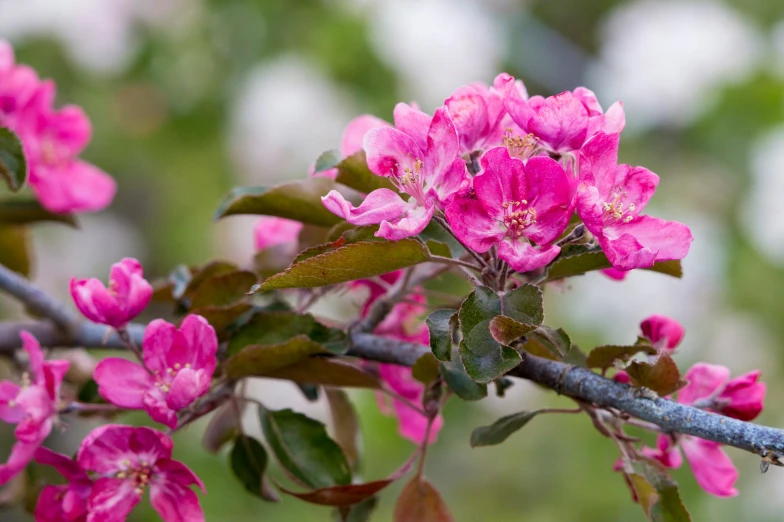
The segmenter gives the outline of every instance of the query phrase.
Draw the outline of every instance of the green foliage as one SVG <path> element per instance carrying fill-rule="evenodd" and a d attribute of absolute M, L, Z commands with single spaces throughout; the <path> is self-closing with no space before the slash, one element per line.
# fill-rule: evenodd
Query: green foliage
<path fill-rule="evenodd" d="M 377 389 L 381 387 L 378 379 L 366 371 L 347 361 L 326 357 L 308 357 L 290 365 L 265 373 L 264 377 L 288 380 L 296 383 L 340 387 Z"/>
<path fill-rule="evenodd" d="M 430 383 L 439 377 L 439 362 L 432 353 L 427 353 L 420 357 L 419 357 L 412 368 L 412 376 L 423 384 L 428 384 Z"/>
<path fill-rule="evenodd" d="M 437 309 L 430 314 L 425 320 L 429 330 L 430 345 L 434 356 L 441 361 L 448 361 L 451 359 L 454 331 L 454 325 L 453 318 L 457 315 L 454 309 Z"/>
<path fill-rule="evenodd" d="M 540 325 L 544 319 L 543 298 L 542 291 L 537 285 L 525 284 L 505 294 L 502 301 L 503 315 L 507 316 L 521 323 L 529 325 Z"/>
<path fill-rule="evenodd" d="M 305 336 L 314 342 L 320 344 L 325 351 L 329 350 L 335 353 L 343 353 L 347 347 L 346 342 L 346 335 L 343 331 L 325 326 L 319 322 L 311 314 L 299 314 L 287 311 L 260 311 L 255 314 L 241 327 L 233 334 L 227 350 L 229 355 L 237 354 L 245 347 L 251 345 L 269 345 L 282 343 L 291 339 L 296 336 Z"/>
<path fill-rule="evenodd" d="M 0 127 L 0 176 L 5 182 L 9 189 L 13 192 L 19 191 L 26 184 L 28 173 L 28 167 L 22 143 L 18 136 L 8 128 Z"/>
<path fill-rule="evenodd" d="M 1 264 L 28 277 L 31 272 L 31 255 L 29 245 L 29 237 L 27 228 L 19 226 L 0 226 L 0 264 Z"/>
<path fill-rule="evenodd" d="M 692 518 L 681 499 L 677 484 L 673 481 L 662 467 L 656 463 L 648 461 L 640 461 L 633 464 L 635 472 L 627 475 L 632 488 L 637 497 L 640 504 L 650 522 L 691 522 Z"/>
<path fill-rule="evenodd" d="M 329 353 L 322 345 L 315 342 L 305 335 L 298 335 L 278 344 L 250 345 L 245 346 L 237 353 L 225 362 L 224 367 L 227 376 L 232 379 L 237 379 L 254 376 L 258 377 L 267 376 L 271 373 L 301 361 L 312 355 Z"/>
<path fill-rule="evenodd" d="M 451 390 L 460 398 L 467 401 L 477 401 L 487 397 L 487 388 L 486 384 L 477 383 L 468 375 L 460 360 L 457 359 L 450 362 L 442 362 L 440 366 L 440 372 L 444 381 Z"/>
<path fill-rule="evenodd" d="M 234 474 L 240 481 L 248 492 L 256 496 L 263 498 L 264 480 L 264 475 L 266 468 L 268 459 L 266 450 L 258 441 L 253 438 L 242 435 L 235 439 L 234 445 L 229 457 L 230 465 Z"/>
<path fill-rule="evenodd" d="M 198 285 L 190 291 L 190 307 L 195 308 L 210 306 L 221 307 L 231 305 L 244 298 L 249 289 L 257 282 L 257 276 L 252 272 L 238 270 L 208 277 L 200 281 Z"/>
<path fill-rule="evenodd" d="M 314 173 L 319 173 L 333 168 L 341 161 L 341 156 L 339 151 L 332 149 L 324 152 L 318 157 L 314 166 Z"/>
<path fill-rule="evenodd" d="M 661 396 L 665 396 L 675 392 L 686 383 L 680 379 L 680 373 L 676 364 L 668 353 L 662 351 L 653 363 L 634 361 L 625 369 L 633 384 L 637 386 L 649 388 Z"/>
<path fill-rule="evenodd" d="M 40 222 L 55 222 L 78 228 L 77 220 L 73 214 L 65 214 L 53 213 L 43 208 L 37 200 L 21 200 L 15 199 L 13 200 L 0 201 L 0 224 L 5 225 L 22 225 Z"/>
<path fill-rule="evenodd" d="M 484 426 L 477 428 L 472 432 L 470 442 L 472 447 L 495 445 L 502 443 L 511 435 L 523 427 L 542 410 L 537 411 L 526 411 L 506 416 L 499 419 L 489 426 Z"/>
<path fill-rule="evenodd" d="M 338 174 L 336 180 L 337 182 L 352 188 L 362 193 L 368 193 L 381 188 L 385 188 L 397 192 L 396 188 L 388 178 L 381 176 L 377 176 L 370 171 L 367 166 L 365 150 L 362 150 L 344 159 L 337 164 Z"/>
<path fill-rule="evenodd" d="M 614 366 L 617 360 L 623 363 L 628 362 L 631 358 L 638 353 L 643 352 L 649 355 L 655 355 L 658 351 L 649 344 L 639 344 L 630 346 L 610 345 L 605 345 L 594 348 L 588 355 L 586 363 L 588 367 L 593 368 L 607 369 Z"/>
<path fill-rule="evenodd" d="M 517 366 L 522 360 L 520 354 L 515 350 L 496 341 L 490 330 L 491 319 L 478 324 L 460 343 L 459 352 L 467 373 L 474 380 L 479 383 L 487 383 L 500 377 Z"/>
<path fill-rule="evenodd" d="M 288 409 L 275 411 L 259 407 L 259 414 L 264 435 L 272 451 L 280 465 L 297 482 L 314 489 L 350 484 L 352 475 L 349 464 L 339 445 L 329 437 L 323 424 L 304 415 Z"/>
<path fill-rule="evenodd" d="M 343 451 L 349 464 L 354 471 L 358 470 L 360 462 L 361 435 L 358 415 L 346 392 L 342 390 L 327 388 L 325 392 L 330 411 L 332 430 L 335 440 Z"/>
<path fill-rule="evenodd" d="M 573 245 L 563 251 L 549 267 L 546 280 L 551 281 L 584 274 L 589 272 L 613 267 L 599 247 L 589 249 L 581 245 Z M 683 274 L 680 260 L 657 261 L 653 267 L 645 269 L 680 278 Z"/>

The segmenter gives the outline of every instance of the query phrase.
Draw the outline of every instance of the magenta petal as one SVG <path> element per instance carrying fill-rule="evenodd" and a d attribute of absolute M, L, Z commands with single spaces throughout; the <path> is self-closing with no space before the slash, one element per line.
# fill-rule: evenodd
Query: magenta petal
<path fill-rule="evenodd" d="M 678 393 L 677 401 L 684 404 L 691 404 L 701 399 L 705 399 L 709 397 L 723 385 L 729 379 L 730 371 L 727 367 L 705 363 L 697 363 L 690 368 L 683 377 L 689 383 L 681 389 Z"/>
<path fill-rule="evenodd" d="M 616 183 L 616 171 L 618 159 L 618 151 L 620 138 L 619 134 L 607 134 L 601 133 L 594 136 L 584 144 L 580 151 L 580 180 L 585 183 L 596 187 L 601 198 L 605 200 L 609 199 L 612 190 Z"/>
<path fill-rule="evenodd" d="M 738 495 L 738 491 L 734 488 L 734 484 L 738 477 L 738 472 L 731 460 L 724 452 L 718 443 L 701 439 L 695 437 L 685 436 L 682 440 L 681 445 L 697 482 L 707 493 L 720 497 L 730 497 Z"/>
<path fill-rule="evenodd" d="M 364 135 L 373 128 L 388 127 L 389 123 L 374 116 L 367 114 L 363 114 L 351 120 L 344 130 L 341 143 L 340 151 L 343 156 L 349 156 L 361 150 L 363 146 Z"/>
<path fill-rule="evenodd" d="M 455 235 L 467 246 L 478 253 L 485 253 L 505 235 L 501 224 L 496 220 L 488 216 L 484 207 L 479 201 L 465 197 L 457 197 L 446 209 L 446 217 Z M 482 177 L 478 176 L 475 181 Z"/>
<path fill-rule="evenodd" d="M 133 481 L 113 478 L 100 478 L 95 482 L 90 496 L 88 522 L 123 522 L 142 498 L 142 491 L 137 489 Z"/>
<path fill-rule="evenodd" d="M 63 498 L 69 488 L 65 485 L 47 486 L 42 489 L 39 495 L 34 512 L 35 522 L 61 522 L 75 519 L 69 519 L 66 514 L 63 507 Z"/>
<path fill-rule="evenodd" d="M 132 409 L 140 409 L 144 408 L 143 397 L 145 392 L 156 385 L 152 376 L 140 365 L 125 359 L 117 358 L 106 358 L 97 365 L 94 374 L 94 378 L 99 387 L 99 394 L 107 401 L 117 406 Z"/>
<path fill-rule="evenodd" d="M 257 222 L 254 228 L 254 246 L 257 251 L 276 245 L 297 243 L 299 234 L 303 226 L 301 222 L 270 216 L 262 216 Z"/>
<path fill-rule="evenodd" d="M 405 403 L 397 400 L 393 400 L 393 406 L 399 425 L 400 435 L 418 445 L 420 445 L 424 442 L 428 422 L 426 416 L 415 410 Z M 440 415 L 435 418 L 427 441 L 432 444 L 437 440 L 438 434 L 443 425 L 443 417 Z"/>
<path fill-rule="evenodd" d="M 167 482 L 156 478 L 153 482 L 150 489 L 150 500 L 153 507 L 164 522 L 204 522 L 204 515 L 197 496 L 192 490 L 177 483 Z"/>
<path fill-rule="evenodd" d="M 677 321 L 668 317 L 660 315 L 652 315 L 642 321 L 640 325 L 643 336 L 649 340 L 654 346 L 667 349 L 672 350 L 678 346 L 684 336 L 685 331 L 681 324 Z"/>
<path fill-rule="evenodd" d="M 419 234 L 427 225 L 430 221 L 435 210 L 435 206 L 432 202 L 428 202 L 427 206 L 415 205 L 417 206 L 410 206 L 408 211 L 400 219 L 381 222 L 378 232 L 374 235 L 393 241 L 395 241 Z"/>
<path fill-rule="evenodd" d="M 679 259 L 683 259 L 688 253 L 693 237 L 688 227 L 681 223 L 673 221 L 667 221 L 649 216 L 639 216 L 627 223 L 622 222 L 604 228 L 604 238 L 599 241 L 613 267 L 622 270 L 627 270 L 635 268 L 648 268 L 656 261 Z"/>
<path fill-rule="evenodd" d="M 484 96 L 473 86 L 464 86 L 457 89 L 444 103 L 448 110 L 460 138 L 461 151 L 467 153 L 473 151 L 476 145 L 486 134 L 492 122 L 488 121 L 488 107 Z"/>
<path fill-rule="evenodd" d="M 67 456 L 53 451 L 44 447 L 39 447 L 35 450 L 34 457 L 35 461 L 40 464 L 54 467 L 60 474 L 70 482 L 77 481 L 89 481 L 87 474 L 79 466 L 76 461 Z"/>
<path fill-rule="evenodd" d="M 170 385 L 170 389 L 166 397 L 166 402 L 169 408 L 173 410 L 178 411 L 190 405 L 199 397 L 208 391 L 210 383 L 210 379 L 204 372 L 186 368 L 178 371 Z"/>
<path fill-rule="evenodd" d="M 527 192 L 525 170 L 525 166 L 521 160 L 516 158 L 511 158 L 506 147 L 495 147 L 484 153 L 480 160 L 482 170 L 474 179 L 474 190 L 486 213 L 494 219 L 501 220 L 504 213 L 503 204 L 523 200 Z"/>
<path fill-rule="evenodd" d="M 123 470 L 121 462 L 128 459 L 133 453 L 130 447 L 130 441 L 135 429 L 130 426 L 107 424 L 94 429 L 84 438 L 77 452 L 76 459 L 80 467 L 86 471 L 93 471 L 103 474 L 113 474 Z"/>
<path fill-rule="evenodd" d="M 201 369 L 211 377 L 217 364 L 216 355 L 218 347 L 217 336 L 214 329 L 205 318 L 194 314 L 190 314 L 183 319 L 179 330 L 185 343 L 176 343 L 169 352 L 167 356 L 167 366 L 179 370 L 178 364 L 184 367 L 190 363 L 194 369 Z"/>
<path fill-rule="evenodd" d="M 55 213 L 67 213 L 94 212 L 106 208 L 112 201 L 116 192 L 116 183 L 112 177 L 91 164 L 77 160 L 73 160 L 64 165 L 53 166 L 35 165 L 35 177 L 31 176 L 30 184 L 40 203 L 48 210 Z"/>
<path fill-rule="evenodd" d="M 427 136 L 431 123 L 432 118 L 416 108 L 404 103 L 398 103 L 394 109 L 393 115 L 395 128 L 411 137 L 422 151 L 427 148 Z"/>
<path fill-rule="evenodd" d="M 145 411 L 149 414 L 152 419 L 163 424 L 172 429 L 177 428 L 177 419 L 176 412 L 168 406 L 165 395 L 157 388 L 153 388 L 146 393 L 143 398 Z"/>
<path fill-rule="evenodd" d="M 659 182 L 659 176 L 645 168 L 641 167 L 631 167 L 627 165 L 620 165 L 616 168 L 615 175 L 615 186 L 623 187 L 624 195 L 623 201 L 626 207 L 630 204 L 635 204 L 634 211 L 628 211 L 625 215 L 637 216 L 654 194 Z"/>
<path fill-rule="evenodd" d="M 663 465 L 672 469 L 678 469 L 682 464 L 682 456 L 678 447 L 672 444 L 671 436 L 660 434 L 657 437 L 657 448 L 653 449 L 648 447 L 642 447 L 641 453 L 646 457 L 654 459 L 658 461 Z"/>
<path fill-rule="evenodd" d="M 593 117 L 602 115 L 603 111 L 599 102 L 594 93 L 590 90 L 584 87 L 577 87 L 573 92 L 574 97 L 578 99 L 581 102 L 588 112 L 588 116 Z"/>
<path fill-rule="evenodd" d="M 538 156 L 529 159 L 525 167 L 527 191 L 525 198 L 528 202 L 530 208 L 536 211 L 536 221 L 525 228 L 525 236 L 540 245 L 552 242 L 562 234 L 568 224 L 573 212 L 570 183 L 564 170 L 559 163 L 548 157 Z"/>
<path fill-rule="evenodd" d="M 32 459 L 35 451 L 40 445 L 40 443 L 31 443 L 16 442 L 11 449 L 11 453 L 6 463 L 0 465 L 0 485 L 6 484 L 9 481 L 24 469 Z"/>
<path fill-rule="evenodd" d="M 26 414 L 24 410 L 15 400 L 20 391 L 20 387 L 16 384 L 9 381 L 0 381 L 0 420 L 11 424 L 15 424 L 22 420 Z M 8 403 L 14 401 L 13 406 Z"/>
<path fill-rule="evenodd" d="M 458 156 L 459 148 L 459 140 L 457 131 L 447 108 L 442 106 L 435 111 L 427 136 L 427 149 L 424 160 L 426 165 L 425 181 L 429 187 L 438 183 L 440 177 L 454 162 Z"/>
<path fill-rule="evenodd" d="M 355 207 L 338 192 L 332 189 L 322 200 L 325 207 L 333 213 L 345 219 L 350 223 L 356 225 L 367 225 L 378 224 L 384 221 L 393 221 L 398 219 L 406 213 L 410 207 L 398 194 L 388 189 L 378 189 L 368 194 L 361 206 Z"/>
<path fill-rule="evenodd" d="M 80 280 L 73 278 L 70 281 L 70 292 L 76 306 L 84 316 L 94 322 L 104 324 L 108 324 L 104 310 L 99 310 L 94 301 L 94 296 L 101 292 L 108 297 L 108 293 L 103 284 L 98 280 L 93 278 Z"/>
<path fill-rule="evenodd" d="M 527 124 L 527 130 L 535 135 L 555 152 L 567 152 L 580 149 L 587 137 L 588 123 L 588 112 L 584 105 L 569 91 L 566 91 L 540 101 L 534 98 L 530 99 L 528 103 L 534 113 L 530 118 Z"/>
<path fill-rule="evenodd" d="M 23 343 L 23 347 L 28 356 L 31 371 L 34 377 L 34 381 L 39 384 L 43 382 L 44 378 L 43 366 L 44 364 L 44 355 L 39 343 L 35 337 L 30 333 L 26 331 L 21 331 L 20 336 Z"/>
<path fill-rule="evenodd" d="M 167 354 L 177 342 L 184 342 L 182 336 L 174 325 L 162 319 L 155 319 L 149 323 L 145 330 L 142 343 L 144 364 L 152 371 L 162 375 L 168 370 Z"/>
<path fill-rule="evenodd" d="M 432 180 L 432 184 L 428 196 L 436 195 L 434 196 L 442 206 L 448 205 L 454 198 L 458 194 L 466 192 L 470 189 L 471 182 L 467 172 L 465 162 L 460 158 L 456 158 L 452 164 L 436 177 Z"/>
<path fill-rule="evenodd" d="M 412 172 L 416 170 L 416 162 L 424 159 L 424 154 L 412 137 L 398 130 L 387 127 L 372 129 L 365 134 L 364 141 L 364 148 L 366 152 L 368 168 L 374 173 L 380 176 L 386 176 L 401 177 L 408 168 Z"/>
<path fill-rule="evenodd" d="M 750 421 L 757 417 L 762 410 L 766 391 L 766 384 L 758 381 L 761 372 L 758 369 L 730 380 L 722 391 L 719 396 L 719 401 L 729 402 L 719 410 L 722 414 L 745 421 Z"/>
<path fill-rule="evenodd" d="M 199 478 L 191 469 L 181 462 L 169 459 L 161 459 L 156 462 L 155 467 L 155 473 L 159 480 L 163 482 L 178 484 L 184 487 L 192 485 L 196 485 L 204 492 L 206 492 L 205 486 Z"/>
<path fill-rule="evenodd" d="M 523 273 L 545 266 L 551 262 L 560 252 L 560 248 L 554 245 L 547 247 L 534 247 L 526 241 L 521 239 L 513 240 L 507 238 L 499 243 L 498 250 L 498 256 L 509 264 L 515 271 Z"/>

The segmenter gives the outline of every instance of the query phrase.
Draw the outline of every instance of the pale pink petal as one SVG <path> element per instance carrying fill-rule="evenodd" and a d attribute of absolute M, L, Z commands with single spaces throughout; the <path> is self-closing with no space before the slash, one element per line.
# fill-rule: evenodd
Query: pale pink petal
<path fill-rule="evenodd" d="M 178 371 L 170 385 L 170 389 L 167 395 L 166 400 L 167 406 L 173 410 L 178 411 L 190 405 L 199 397 L 203 395 L 208 391 L 211 380 L 204 371 L 198 371 L 186 368 Z"/>
<path fill-rule="evenodd" d="M 622 270 L 651 267 L 655 261 L 683 259 L 688 253 L 693 237 L 688 227 L 681 223 L 673 221 L 667 221 L 649 216 L 638 216 L 628 223 L 620 222 L 604 228 L 604 238 L 600 238 L 600 243 L 608 259 L 614 268 Z"/>
<path fill-rule="evenodd" d="M 589 231 L 598 238 L 603 237 L 604 227 L 604 211 L 602 205 L 607 198 L 602 196 L 596 186 L 583 182 L 579 183 L 575 197 L 575 204 L 577 213 Z"/>
<path fill-rule="evenodd" d="M 398 103 L 394 109 L 393 115 L 395 126 L 398 130 L 410 136 L 422 151 L 427 148 L 427 136 L 431 123 L 432 118 L 417 108 L 404 103 Z"/>
<path fill-rule="evenodd" d="M 15 424 L 22 420 L 26 414 L 24 410 L 15 400 L 20 391 L 20 387 L 16 384 L 9 381 L 0 381 L 0 420 L 11 424 Z"/>
<path fill-rule="evenodd" d="M 574 97 L 578 99 L 584 106 L 588 112 L 588 116 L 593 117 L 602 115 L 603 111 L 600 104 L 593 91 L 581 86 L 576 88 L 573 92 Z"/>
<path fill-rule="evenodd" d="M 631 203 L 636 206 L 632 209 L 628 209 L 623 216 L 637 216 L 654 194 L 659 182 L 659 176 L 645 168 L 641 167 L 631 167 L 628 165 L 619 165 L 615 171 L 616 180 L 615 187 L 622 187 L 623 193 L 622 201 L 627 209 Z"/>
<path fill-rule="evenodd" d="M 730 497 L 738 495 L 738 491 L 734 488 L 734 484 L 738 477 L 738 472 L 731 460 L 723 451 L 718 443 L 688 436 L 684 436 L 681 442 L 682 447 L 697 482 L 707 493 L 720 497 Z"/>
<path fill-rule="evenodd" d="M 322 200 L 323 204 L 329 211 L 345 219 L 350 223 L 356 225 L 367 225 L 378 224 L 384 221 L 393 221 L 399 219 L 412 207 L 396 193 L 388 189 L 377 189 L 369 194 L 359 206 L 355 207 L 338 192 L 334 190 L 330 191 Z"/>
<path fill-rule="evenodd" d="M 65 164 L 59 164 L 55 166 L 35 165 L 31 171 L 30 185 L 42 206 L 53 213 L 71 213 L 94 212 L 105 208 L 111 204 L 117 189 L 115 180 L 103 171 L 88 163 L 76 159 Z"/>
<path fill-rule="evenodd" d="M 15 436 L 19 441 L 27 443 L 40 443 L 51 433 L 52 423 L 51 419 L 55 413 L 55 403 L 49 395 L 45 387 L 40 385 L 33 385 L 22 390 L 16 400 L 25 411 L 26 415 L 19 423 L 15 430 Z"/>
<path fill-rule="evenodd" d="M 618 159 L 618 152 L 620 137 L 617 133 L 611 134 L 599 133 L 586 142 L 580 150 L 580 180 L 585 183 L 596 187 L 600 197 L 604 200 L 609 200 L 612 189 L 616 186 L 616 171 Z"/>
<path fill-rule="evenodd" d="M 460 158 L 458 158 L 438 176 L 433 179 L 428 191 L 428 196 L 435 197 L 442 206 L 448 205 L 454 198 L 458 194 L 466 192 L 470 189 L 471 182 L 467 172 L 465 162 Z"/>
<path fill-rule="evenodd" d="M 619 133 L 624 129 L 626 121 L 625 120 L 625 114 L 622 101 L 618 101 L 609 107 L 603 116 L 600 125 L 601 130 L 606 133 Z"/>
<path fill-rule="evenodd" d="M 121 358 L 106 358 L 97 364 L 94 374 L 94 379 L 99 387 L 99 394 L 108 402 L 120 407 L 132 409 L 140 409 L 144 408 L 143 397 L 146 391 L 155 386 L 155 380 L 140 364 Z"/>
<path fill-rule="evenodd" d="M 177 428 L 177 419 L 176 412 L 167 405 L 165 394 L 158 388 L 154 388 L 145 393 L 143 398 L 144 408 L 152 419 L 163 424 L 172 429 Z"/>
<path fill-rule="evenodd" d="M 526 241 L 521 239 L 513 240 L 506 238 L 498 245 L 498 256 L 505 261 L 516 271 L 521 273 L 530 271 L 548 265 L 560 252 L 560 248 L 554 245 L 546 247 L 534 247 Z"/>
<path fill-rule="evenodd" d="M 691 404 L 699 400 L 708 398 L 716 391 L 726 383 L 730 375 L 730 371 L 727 367 L 705 363 L 696 363 L 686 373 L 683 378 L 689 383 L 678 392 L 677 401 L 684 404 Z"/>
<path fill-rule="evenodd" d="M 642 321 L 640 325 L 643 336 L 649 340 L 657 347 L 664 349 L 672 350 L 679 345 L 684 336 L 685 331 L 678 321 L 662 315 L 652 315 Z"/>
<path fill-rule="evenodd" d="M 23 344 L 23 348 L 27 354 L 29 359 L 30 369 L 34 377 L 34 382 L 41 384 L 45 379 L 43 370 L 44 360 L 44 355 L 39 343 L 35 337 L 30 333 L 26 331 L 21 331 L 20 334 Z"/>
<path fill-rule="evenodd" d="M 464 86 L 457 89 L 444 103 L 448 110 L 460 139 L 461 152 L 468 153 L 473 151 L 478 143 L 487 133 L 492 122 L 488 118 L 488 106 L 482 93 L 473 86 Z"/>
<path fill-rule="evenodd" d="M 766 384 L 758 381 L 761 372 L 758 369 L 735 378 L 729 381 L 718 397 L 720 401 L 727 401 L 729 403 L 720 408 L 720 412 L 725 415 L 745 421 L 751 421 L 759 415 L 763 408 L 766 391 Z"/>
<path fill-rule="evenodd" d="M 287 219 L 269 216 L 262 216 L 254 227 L 254 244 L 257 251 L 276 245 L 285 244 L 295 244 L 298 240 L 298 236 L 303 226 L 301 222 Z"/>
<path fill-rule="evenodd" d="M 5 484 L 22 471 L 32 459 L 35 451 L 40 445 L 40 443 L 34 443 L 30 444 L 22 442 L 16 442 L 11 449 L 11 453 L 6 463 L 0 465 L 0 485 Z"/>
<path fill-rule="evenodd" d="M 344 130 L 342 137 L 340 151 L 344 157 L 349 156 L 363 149 L 363 140 L 366 133 L 373 128 L 388 127 L 389 123 L 374 116 L 367 114 L 363 114 L 351 120 Z"/>
<path fill-rule="evenodd" d="M 380 176 L 388 176 L 399 177 L 403 175 L 407 169 L 412 172 L 417 169 L 416 162 L 424 159 L 424 154 L 412 137 L 398 130 L 391 128 L 376 128 L 366 132 L 364 139 L 364 148 L 366 152 L 368 168 L 374 173 Z"/>
<path fill-rule="evenodd" d="M 467 197 L 457 197 L 446 209 L 446 217 L 455 235 L 467 246 L 478 253 L 485 253 L 505 235 L 503 225 L 498 221 L 489 217 L 481 202 Z M 478 176 L 475 181 L 483 176 Z"/>
<path fill-rule="evenodd" d="M 150 500 L 153 507 L 164 522 L 204 522 L 204 515 L 197 496 L 192 490 L 179 484 L 158 480 L 157 476 L 153 481 L 150 490 Z"/>
<path fill-rule="evenodd" d="M 435 208 L 433 202 L 428 202 L 427 206 L 415 205 L 417 206 L 410 206 L 408 211 L 400 218 L 394 221 L 382 221 L 378 231 L 375 235 L 392 241 L 396 241 L 401 239 L 419 234 L 425 228 L 432 218 Z"/>
<path fill-rule="evenodd" d="M 89 501 L 89 513 L 86 522 L 125 522 L 127 517 L 142 498 L 142 491 L 137 489 L 133 481 L 113 478 L 99 478 L 93 487 Z"/>
<path fill-rule="evenodd" d="M 192 485 L 198 486 L 204 493 L 206 490 L 204 484 L 194 472 L 184 464 L 178 461 L 167 459 L 161 459 L 156 462 L 155 467 L 155 474 L 160 482 L 164 482 L 178 484 L 184 487 Z"/>
<path fill-rule="evenodd" d="M 178 342 L 183 343 L 184 339 L 175 326 L 161 319 L 155 319 L 149 323 L 145 330 L 142 343 L 144 363 L 151 371 L 163 374 L 168 370 L 167 355 L 173 345 Z"/>

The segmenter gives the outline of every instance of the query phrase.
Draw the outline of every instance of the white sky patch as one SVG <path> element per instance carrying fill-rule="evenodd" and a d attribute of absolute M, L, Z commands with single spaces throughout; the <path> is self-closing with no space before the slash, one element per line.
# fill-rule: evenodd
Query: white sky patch
<path fill-rule="evenodd" d="M 592 66 L 589 75 L 590 82 L 604 99 L 623 100 L 630 127 L 643 128 L 653 125 L 686 125 L 709 108 L 715 99 L 715 89 L 726 83 L 742 80 L 756 67 L 764 49 L 759 30 L 740 14 L 722 3 L 705 0 L 643 0 L 624 4 L 612 12 L 602 28 L 600 60 Z"/>

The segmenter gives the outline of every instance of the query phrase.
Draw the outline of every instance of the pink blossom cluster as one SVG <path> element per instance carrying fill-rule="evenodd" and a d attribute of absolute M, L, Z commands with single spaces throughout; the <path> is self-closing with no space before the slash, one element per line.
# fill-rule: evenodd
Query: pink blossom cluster
<path fill-rule="evenodd" d="M 110 204 L 116 192 L 115 180 L 93 165 L 79 159 L 80 154 L 90 141 L 91 127 L 88 118 L 79 107 L 70 105 L 54 110 L 55 86 L 51 80 L 41 80 L 32 68 L 15 63 L 13 50 L 9 44 L 0 39 L 0 127 L 6 127 L 15 132 L 21 139 L 29 168 L 29 183 L 41 205 L 51 212 L 60 213 L 99 211 Z"/>
<path fill-rule="evenodd" d="M 500 74 L 491 87 L 478 83 L 458 88 L 431 117 L 414 106 L 400 103 L 394 109 L 394 126 L 366 114 L 348 124 L 340 153 L 347 155 L 359 150 L 360 134 L 371 173 L 388 178 L 398 191 L 383 188 L 371 192 L 359 206 L 354 206 L 335 190 L 321 198 L 327 209 L 355 225 L 381 225 L 376 235 L 393 241 L 420 234 L 434 216 L 444 216 L 458 239 L 475 252 L 484 253 L 496 246 L 498 256 L 518 272 L 527 272 L 548 265 L 561 251 L 557 244 L 575 212 L 604 251 L 618 278 L 627 270 L 652 267 L 655 262 L 684 258 L 693 238 L 686 225 L 641 214 L 656 189 L 659 178 L 647 169 L 618 163 L 619 136 L 626 123 L 622 104 L 618 102 L 604 112 L 593 92 L 583 87 L 546 98 L 528 95 L 523 83 L 506 74 Z"/>

